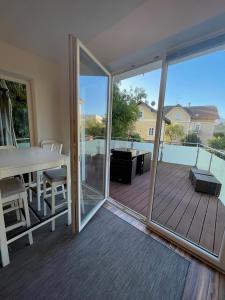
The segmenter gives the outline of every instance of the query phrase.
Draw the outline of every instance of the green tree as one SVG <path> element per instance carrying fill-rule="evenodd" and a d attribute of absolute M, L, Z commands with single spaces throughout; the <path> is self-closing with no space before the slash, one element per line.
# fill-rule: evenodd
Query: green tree
<path fill-rule="evenodd" d="M 143 141 L 143 139 L 140 135 L 139 133 L 133 132 L 135 133 L 131 133 L 129 137 L 130 138 L 136 141 Z"/>
<path fill-rule="evenodd" d="M 146 100 L 147 96 L 146 92 L 142 88 L 130 89 L 129 91 L 125 89 L 123 90 L 120 89 L 118 84 L 114 84 L 113 91 L 113 96 L 112 119 L 112 137 L 117 137 L 126 138 L 130 135 L 135 133 L 133 131 L 135 122 L 138 120 L 140 111 L 139 110 L 137 104 L 140 100 Z"/>
<path fill-rule="evenodd" d="M 201 141 L 197 134 L 194 132 L 190 132 L 190 133 L 186 135 L 184 139 L 182 141 L 184 145 L 187 143 L 192 143 L 194 144 L 201 143 Z"/>
<path fill-rule="evenodd" d="M 166 125 L 165 130 L 165 140 L 171 143 L 182 139 L 184 135 L 184 130 L 182 125 L 178 124 L 174 123 L 176 124 L 172 124 Z"/>
<path fill-rule="evenodd" d="M 105 121 L 100 122 L 93 119 L 88 119 L 87 121 L 86 119 L 85 129 L 86 135 L 92 136 L 95 137 L 101 137 L 105 135 Z"/>
<path fill-rule="evenodd" d="M 213 149 L 225 150 L 225 136 L 215 136 L 209 140 L 208 143 L 210 147 L 215 148 Z"/>
<path fill-rule="evenodd" d="M 23 84 L 6 80 L 5 81 L 7 86 L 9 90 L 9 94 L 12 102 L 12 111 L 14 127 L 15 133 L 17 138 L 25 138 L 29 137 L 29 127 L 28 116 L 27 99 L 26 88 L 25 84 Z"/>
<path fill-rule="evenodd" d="M 215 132 L 214 135 L 214 137 L 218 138 L 221 137 L 221 138 L 225 137 L 225 134 L 222 132 Z"/>

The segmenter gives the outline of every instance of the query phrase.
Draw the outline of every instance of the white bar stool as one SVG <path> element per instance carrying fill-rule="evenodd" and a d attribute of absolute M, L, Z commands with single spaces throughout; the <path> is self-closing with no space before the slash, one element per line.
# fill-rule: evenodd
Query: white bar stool
<path fill-rule="evenodd" d="M 1 242 L 1 250 L 2 262 L 3 266 L 9 262 L 5 262 L 3 258 L 4 257 L 4 253 L 8 252 L 6 233 L 19 227 L 24 226 L 29 227 L 31 224 L 27 198 L 27 194 L 24 183 L 19 180 L 21 179 L 12 177 L 13 178 L 8 178 L 0 180 L 0 235 L 3 239 Z M 17 217 L 17 221 L 15 224 L 8 226 L 5 225 L 4 214 L 15 211 Z M 30 245 L 33 244 L 33 237 L 31 231 L 28 235 Z M 24 211 L 25 219 L 21 211 L 23 207 Z"/>
<path fill-rule="evenodd" d="M 46 200 L 47 198 L 51 198 L 51 214 L 54 215 L 57 209 L 58 209 L 66 205 L 67 205 L 68 209 L 70 209 L 70 207 L 71 203 L 69 202 L 68 198 L 69 197 L 65 197 L 65 191 L 64 187 L 67 181 L 67 171 L 65 167 L 61 167 L 63 168 L 55 169 L 51 169 L 43 172 L 43 180 L 44 200 L 44 216 L 46 216 L 47 212 L 47 205 Z M 57 205 L 55 203 L 55 196 L 59 194 L 63 194 L 64 195 L 64 199 L 66 198 L 66 200 L 61 203 Z M 48 183 L 51 187 L 51 193 L 47 194 L 47 185 Z M 55 229 L 55 220 L 53 220 L 52 223 L 52 231 L 56 230 Z M 68 216 L 68 225 L 70 225 L 70 219 Z M 60 191 L 56 190 L 60 187 L 63 189 Z"/>

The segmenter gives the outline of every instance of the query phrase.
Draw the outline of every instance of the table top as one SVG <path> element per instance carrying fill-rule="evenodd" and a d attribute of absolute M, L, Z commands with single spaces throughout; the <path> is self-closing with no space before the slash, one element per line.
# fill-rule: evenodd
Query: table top
<path fill-rule="evenodd" d="M 144 155 L 150 153 L 150 151 L 143 150 L 139 150 L 130 148 L 116 148 L 112 150 L 114 151 L 129 152 L 131 153 L 132 157 L 136 157 L 142 155 Z"/>
<path fill-rule="evenodd" d="M 212 176 L 214 175 L 210 172 L 205 170 L 199 169 L 195 168 L 197 167 L 192 167 L 194 168 L 191 168 L 192 172 L 198 174 L 206 175 L 208 176 Z"/>
<path fill-rule="evenodd" d="M 38 147 L 32 147 L 28 148 L 23 148 L 17 149 L 19 148 L 1 149 L 0 152 L 0 179 L 11 176 L 42 170 L 59 166 L 68 163 L 69 158 L 68 156 L 49 151 L 49 150 Z"/>
<path fill-rule="evenodd" d="M 212 183 L 221 184 L 214 176 L 207 175 L 196 173 L 194 175 L 196 179 L 196 180 L 201 181 Z"/>

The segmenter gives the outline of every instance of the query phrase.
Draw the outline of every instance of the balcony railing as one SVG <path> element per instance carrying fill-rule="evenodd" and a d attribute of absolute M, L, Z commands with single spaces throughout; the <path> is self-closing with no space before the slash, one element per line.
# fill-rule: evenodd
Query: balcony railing
<path fill-rule="evenodd" d="M 176 164 L 180 164 L 184 165 L 195 166 L 201 169 L 209 171 L 221 182 L 222 188 L 220 194 L 220 199 L 225 205 L 225 153 L 221 151 L 214 149 L 202 144 L 190 143 L 185 143 L 185 145 L 177 143 L 170 143 L 161 142 L 160 146 L 159 155 L 159 161 Z M 111 148 L 131 148 L 141 150 L 147 150 L 153 152 L 154 145 L 153 142 L 139 142 L 132 139 L 112 138 L 111 141 Z M 85 153 L 93 155 L 98 153 L 105 154 L 105 140 L 101 137 L 97 137 L 94 139 L 85 141 Z"/>
<path fill-rule="evenodd" d="M 25 148 L 30 147 L 30 138 L 18 138 L 16 139 L 17 145 L 19 148 Z"/>

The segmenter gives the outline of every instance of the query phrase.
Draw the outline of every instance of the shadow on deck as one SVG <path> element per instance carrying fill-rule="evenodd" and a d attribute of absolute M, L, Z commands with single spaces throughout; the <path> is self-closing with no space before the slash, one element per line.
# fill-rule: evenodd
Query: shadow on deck
<path fill-rule="evenodd" d="M 190 168 L 189 166 L 180 165 L 160 162 L 158 166 L 152 217 L 154 221 L 177 233 L 203 247 L 214 254 L 218 255 L 221 246 L 223 234 L 225 226 L 225 206 L 217 197 L 195 192 L 188 177 Z M 145 216 L 147 212 L 147 204 L 149 193 L 148 189 L 149 187 L 150 173 L 148 172 L 140 176 L 136 176 L 132 184 L 128 185 L 110 181 L 110 196 L 119 202 L 137 212 Z"/>

